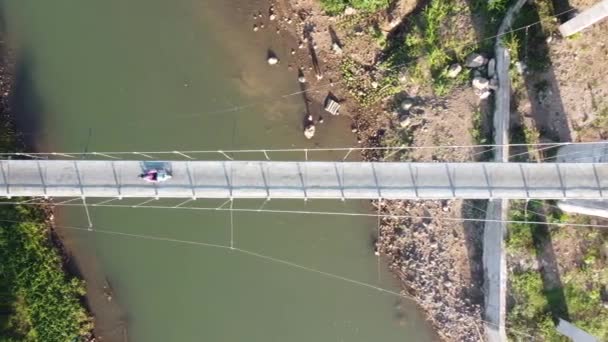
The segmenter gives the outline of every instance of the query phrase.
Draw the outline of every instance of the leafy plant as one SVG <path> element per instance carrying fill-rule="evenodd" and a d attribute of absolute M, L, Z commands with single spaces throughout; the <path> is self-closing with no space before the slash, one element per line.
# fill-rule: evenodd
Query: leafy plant
<path fill-rule="evenodd" d="M 8 295 L 0 298 L 4 307 L 11 307 L 5 318 L 6 326 L 0 326 L 0 336 L 11 336 L 21 341 L 73 341 L 92 330 L 92 323 L 80 301 L 81 296 L 85 293 L 83 282 L 75 278 L 67 278 L 61 266 L 60 257 L 49 241 L 46 225 L 39 219 L 45 214 L 35 209 L 13 206 L 1 206 L 0 213 L 3 217 L 14 222 L 5 223 L 0 226 L 0 274 L 3 281 L 1 290 Z"/>

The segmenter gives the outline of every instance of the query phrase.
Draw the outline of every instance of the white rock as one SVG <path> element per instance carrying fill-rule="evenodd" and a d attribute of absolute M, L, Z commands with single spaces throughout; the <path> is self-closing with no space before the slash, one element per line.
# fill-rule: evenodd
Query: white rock
<path fill-rule="evenodd" d="M 406 128 L 406 127 L 410 126 L 411 122 L 411 119 L 407 116 L 403 116 L 399 119 L 399 123 L 402 128 Z"/>
<path fill-rule="evenodd" d="M 279 61 L 279 59 L 275 57 L 269 57 L 267 61 L 269 65 L 276 65 Z"/>
<path fill-rule="evenodd" d="M 465 65 L 470 68 L 477 68 L 482 66 L 486 64 L 487 63 L 487 59 L 483 56 L 477 53 L 473 53 L 469 55 L 468 55 L 465 60 Z"/>
<path fill-rule="evenodd" d="M 269 17 L 270 22 L 271 21 L 274 21 L 276 19 L 276 15 L 275 14 L 271 14 Z"/>
<path fill-rule="evenodd" d="M 259 30 L 258 26 L 256 25 L 253 26 L 253 31 L 256 32 Z"/>
<path fill-rule="evenodd" d="M 314 127 L 316 126 L 311 124 L 306 127 L 304 131 L 304 134 L 307 139 L 312 139 L 310 138 L 314 137 L 316 128 Z"/>
<path fill-rule="evenodd" d="M 414 102 L 413 100 L 408 98 L 408 99 L 403 100 L 400 105 L 401 109 L 406 111 L 410 109 L 413 106 Z"/>
<path fill-rule="evenodd" d="M 344 15 L 353 15 L 357 13 L 357 10 L 349 6 L 350 7 L 346 7 L 346 9 L 344 11 Z"/>
<path fill-rule="evenodd" d="M 450 66 L 447 73 L 447 76 L 451 78 L 455 78 L 462 70 L 462 69 L 461 65 L 457 64 L 454 64 Z"/>
<path fill-rule="evenodd" d="M 300 76 L 299 78 L 298 76 L 298 82 L 303 83 L 304 83 L 306 82 L 306 78 L 304 76 Z"/>
<path fill-rule="evenodd" d="M 480 90 L 485 90 L 489 88 L 489 80 L 485 78 L 481 77 L 475 77 L 472 82 L 472 85 L 475 89 Z"/>
<path fill-rule="evenodd" d="M 494 60 L 493 58 L 488 61 L 487 70 L 488 77 L 491 78 L 493 77 L 495 73 L 496 63 L 495 58 Z"/>
<path fill-rule="evenodd" d="M 342 54 L 342 48 L 338 45 L 340 44 L 334 43 L 332 45 L 332 49 L 335 53 L 340 54 Z"/>
<path fill-rule="evenodd" d="M 374 81 L 372 81 L 371 84 L 372 88 L 377 89 L 379 85 L 378 82 Z"/>
<path fill-rule="evenodd" d="M 489 97 L 491 95 L 491 91 L 488 89 L 481 91 L 480 95 L 479 93 L 479 98 L 481 99 L 485 99 Z"/>

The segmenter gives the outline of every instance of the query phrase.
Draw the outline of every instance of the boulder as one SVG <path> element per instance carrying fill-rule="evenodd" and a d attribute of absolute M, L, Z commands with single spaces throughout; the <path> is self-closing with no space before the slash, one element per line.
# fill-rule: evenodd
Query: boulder
<path fill-rule="evenodd" d="M 480 99 L 484 99 L 488 98 L 491 94 L 491 91 L 488 89 L 484 89 L 486 90 L 480 90 L 478 94 L 478 95 Z"/>
<path fill-rule="evenodd" d="M 489 89 L 496 90 L 498 89 L 498 79 L 495 77 L 494 77 L 490 79 L 489 85 Z"/>
<path fill-rule="evenodd" d="M 274 14 L 270 14 L 269 19 L 270 21 L 274 21 L 276 19 L 276 15 Z"/>
<path fill-rule="evenodd" d="M 308 139 L 312 139 L 310 138 L 314 137 L 316 129 L 315 125 L 311 124 L 307 126 L 304 131 L 304 136 Z"/>
<path fill-rule="evenodd" d="M 489 89 L 489 80 L 485 78 L 481 77 L 475 77 L 472 82 L 472 86 L 476 89 L 482 91 L 488 89 Z"/>
<path fill-rule="evenodd" d="M 487 74 L 489 78 L 492 78 L 494 76 L 496 67 L 496 62 L 493 58 L 488 61 L 487 70 Z"/>
<path fill-rule="evenodd" d="M 459 64 L 452 64 L 448 69 L 447 76 L 451 78 L 455 78 L 462 70 L 462 66 Z"/>
<path fill-rule="evenodd" d="M 277 57 L 269 57 L 267 60 L 268 64 L 270 65 L 274 65 L 278 64 L 279 60 Z"/>
<path fill-rule="evenodd" d="M 482 66 L 486 64 L 487 63 L 487 59 L 483 56 L 480 54 L 476 53 L 472 53 L 466 57 L 465 61 L 465 65 L 470 68 L 477 68 Z"/>
<path fill-rule="evenodd" d="M 306 80 L 305 76 L 299 76 L 298 78 L 298 82 L 301 83 L 305 83 L 306 81 Z"/>

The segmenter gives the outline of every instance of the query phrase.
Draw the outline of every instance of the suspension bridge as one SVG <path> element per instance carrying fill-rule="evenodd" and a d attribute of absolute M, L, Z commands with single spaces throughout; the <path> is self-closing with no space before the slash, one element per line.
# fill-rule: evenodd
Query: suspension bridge
<path fill-rule="evenodd" d="M 206 198 L 349 199 L 490 199 L 494 198 L 515 199 L 603 199 L 608 191 L 608 164 L 592 162 L 588 163 L 488 163 L 472 162 L 452 163 L 398 162 L 237 161 L 218 161 L 82 160 L 1 160 L 0 197 L 104 197 L 129 198 Z M 146 183 L 137 176 L 143 171 L 151 168 L 162 168 L 170 171 L 174 177 L 163 183 Z"/>

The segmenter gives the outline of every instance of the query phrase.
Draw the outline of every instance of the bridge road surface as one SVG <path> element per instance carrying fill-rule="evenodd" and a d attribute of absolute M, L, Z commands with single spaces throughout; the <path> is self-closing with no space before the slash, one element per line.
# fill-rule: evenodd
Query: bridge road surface
<path fill-rule="evenodd" d="M 482 163 L 328 162 L 221 161 L 156 161 L 52 160 L 1 160 L 0 196 L 96 197 L 179 198 L 294 198 L 329 199 L 444 199 L 455 198 L 472 199 L 495 198 L 520 199 L 602 199 L 608 191 L 608 163 Z M 156 184 L 145 182 L 137 177 L 144 169 L 164 167 L 171 171 L 173 178 L 165 182 Z"/>

